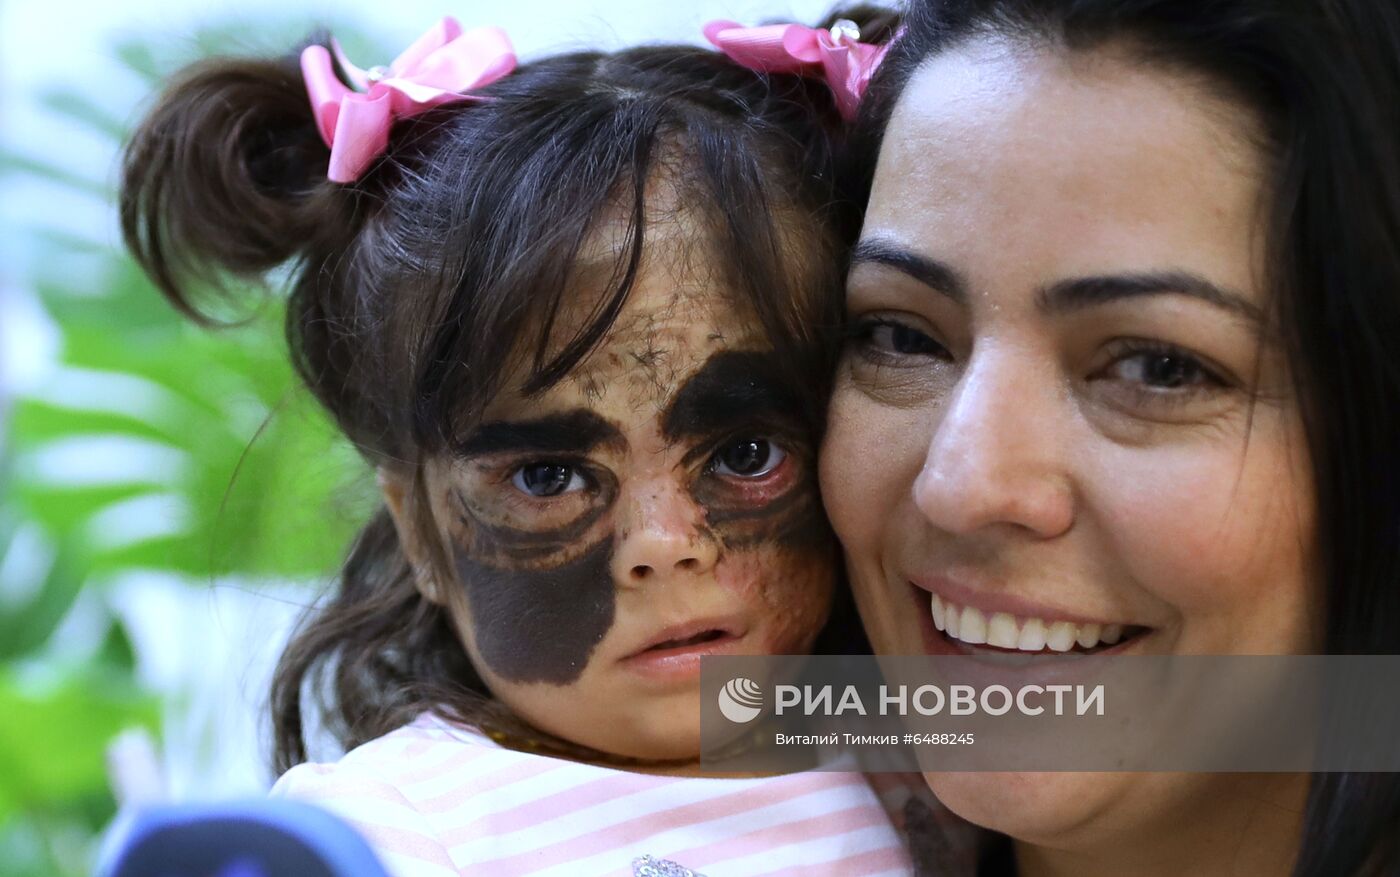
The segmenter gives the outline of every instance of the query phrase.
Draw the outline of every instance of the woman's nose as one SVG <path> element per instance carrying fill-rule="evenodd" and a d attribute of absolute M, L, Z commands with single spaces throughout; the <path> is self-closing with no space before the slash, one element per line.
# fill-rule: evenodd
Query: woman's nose
<path fill-rule="evenodd" d="M 971 364 L 938 417 L 923 466 L 913 485 L 914 504 L 933 525 L 950 533 L 967 534 L 995 525 L 1008 525 L 1044 538 L 1053 538 L 1071 529 L 1076 506 L 1069 464 L 1063 457 L 1069 415 L 1055 385 L 1025 378 L 1025 368 L 1009 363 Z"/>
<path fill-rule="evenodd" d="M 625 487 L 619 499 L 622 512 L 618 521 L 617 546 L 613 560 L 614 579 L 620 584 L 635 586 L 678 578 L 693 577 L 710 573 L 718 562 L 719 546 L 705 524 L 705 511 L 674 478 L 657 478 Z"/>

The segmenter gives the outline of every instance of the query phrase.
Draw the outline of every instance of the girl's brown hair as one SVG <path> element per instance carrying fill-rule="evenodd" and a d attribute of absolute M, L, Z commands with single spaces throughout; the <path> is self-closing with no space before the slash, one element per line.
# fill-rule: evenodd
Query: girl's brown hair
<path fill-rule="evenodd" d="M 610 54 L 576 52 L 531 63 L 479 92 L 489 100 L 449 105 L 395 125 L 387 153 L 352 186 L 327 182 L 328 151 L 317 131 L 294 53 L 279 60 L 209 60 L 186 69 L 169 85 L 133 137 L 124 158 L 120 217 L 127 245 L 166 297 L 193 320 L 212 322 L 195 289 L 217 289 L 224 276 L 252 278 L 291 263 L 286 338 L 302 379 L 370 464 L 410 473 L 469 429 L 502 383 L 506 364 L 527 357 L 527 392 L 546 390 L 567 375 L 608 333 L 637 275 L 646 235 L 646 187 L 661 162 L 683 165 L 687 200 L 700 210 L 732 291 L 754 313 L 796 385 L 807 391 L 812 427 L 818 429 L 840 312 L 844 245 L 858 221 L 836 196 L 832 155 L 840 120 L 824 84 L 789 76 L 761 76 L 713 52 L 687 47 L 646 47 Z M 323 723 L 347 749 L 388 732 L 429 706 L 470 718 L 494 706 L 441 608 L 420 597 L 388 512 L 381 508 L 355 540 L 330 600 L 308 615 L 281 658 L 270 695 L 278 771 L 306 759 L 303 699 L 319 706 Z M 561 349 L 549 346 L 576 253 L 602 210 L 622 204 L 631 221 L 608 288 L 592 316 Z M 855 619 L 848 606 L 834 613 L 846 625 Z"/>

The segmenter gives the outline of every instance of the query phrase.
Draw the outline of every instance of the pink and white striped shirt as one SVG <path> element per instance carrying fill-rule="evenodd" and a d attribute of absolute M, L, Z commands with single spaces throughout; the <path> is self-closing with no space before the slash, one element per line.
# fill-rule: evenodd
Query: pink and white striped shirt
<path fill-rule="evenodd" d="M 812 772 L 748 779 L 657 776 L 524 753 L 502 747 L 478 732 L 427 714 L 408 725 L 354 749 L 335 764 L 299 764 L 280 778 L 271 793 L 311 801 L 346 818 L 368 838 L 394 877 L 456 877 L 460 875 L 563 877 L 633 877 L 635 860 L 647 856 L 677 864 L 709 877 L 756 877 L 760 875 L 910 875 L 915 871 L 892 816 L 914 790 L 899 777 L 880 777 L 881 795 L 863 773 Z"/>

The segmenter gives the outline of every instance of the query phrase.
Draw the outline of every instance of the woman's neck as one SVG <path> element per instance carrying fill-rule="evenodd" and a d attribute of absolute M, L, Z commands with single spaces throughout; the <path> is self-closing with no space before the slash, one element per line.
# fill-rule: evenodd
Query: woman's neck
<path fill-rule="evenodd" d="M 1301 843 L 1303 814 L 1309 782 L 1307 774 L 1249 774 L 1231 778 L 1231 795 L 1210 805 L 1194 808 L 1186 819 L 1155 823 L 1130 836 L 1115 837 L 1111 842 L 1065 848 L 1015 841 L 1016 873 L 1019 877 L 1097 877 L 1103 875 L 1145 877 L 1174 877 L 1185 873 L 1198 877 L 1283 877 L 1290 873 Z"/>

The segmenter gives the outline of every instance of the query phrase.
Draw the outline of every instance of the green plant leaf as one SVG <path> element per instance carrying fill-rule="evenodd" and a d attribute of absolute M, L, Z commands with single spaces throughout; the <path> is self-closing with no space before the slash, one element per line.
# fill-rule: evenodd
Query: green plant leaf
<path fill-rule="evenodd" d="M 0 874 L 76 877 L 90 872 L 93 842 L 114 811 L 102 755 L 112 736 L 132 724 L 154 729 L 165 705 L 137 683 L 138 648 L 116 620 L 73 666 L 51 666 L 56 634 L 85 592 L 130 575 L 152 573 L 195 583 L 227 580 L 316 581 L 334 572 L 350 539 L 377 499 L 365 465 L 296 378 L 283 339 L 284 299 L 277 291 L 235 284 L 227 290 L 237 327 L 211 332 L 191 325 L 162 298 L 132 259 L 98 234 L 31 226 L 7 231 L 25 252 L 28 273 L 15 279 L 35 295 L 60 332 L 60 374 L 10 406 L 0 461 L 0 558 L 22 530 L 39 534 L 54 556 L 28 582 L 0 584 Z M 306 22 L 249 24 L 203 30 L 193 45 L 127 40 L 111 48 L 122 67 L 150 87 L 196 54 L 237 53 L 274 46 L 292 47 L 311 29 Z M 76 194 L 113 216 L 116 211 L 110 168 L 72 168 L 53 161 L 40 147 L 0 151 L 0 174 L 42 190 Z M 45 111 L 109 140 L 114 155 L 126 137 L 126 121 L 107 110 L 100 84 L 95 91 L 55 88 L 40 100 Z M 386 57 L 350 28 L 334 29 L 357 57 Z M 141 448 L 159 465 L 138 465 Z"/>
<path fill-rule="evenodd" d="M 127 674 L 97 667 L 84 669 L 40 688 L 23 685 L 13 672 L 0 676 L 0 822 L 11 812 L 62 808 L 69 801 L 94 797 L 110 799 L 104 752 L 115 735 L 130 727 L 145 727 L 154 732 L 158 721 L 158 707 L 153 697 L 138 690 Z M 111 803 L 107 815 L 115 809 Z"/>

